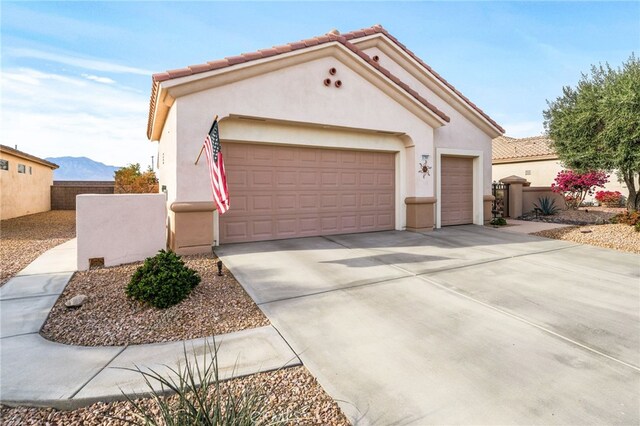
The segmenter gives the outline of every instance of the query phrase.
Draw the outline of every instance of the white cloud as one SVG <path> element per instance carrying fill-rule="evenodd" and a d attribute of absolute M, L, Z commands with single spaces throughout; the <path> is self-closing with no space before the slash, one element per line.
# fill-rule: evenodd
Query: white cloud
<path fill-rule="evenodd" d="M 544 127 L 542 121 L 519 121 L 521 122 L 503 123 L 501 124 L 505 130 L 505 135 L 508 136 L 518 138 L 536 136 L 540 135 L 544 133 Z"/>
<path fill-rule="evenodd" d="M 64 54 L 48 52 L 35 49 L 25 48 L 7 48 L 2 54 L 19 58 L 25 58 L 45 60 L 64 64 L 95 71 L 118 73 L 123 73 L 150 76 L 153 72 L 149 70 L 117 64 L 94 58 L 82 58 L 75 56 Z"/>
<path fill-rule="evenodd" d="M 80 74 L 85 78 L 99 83 L 108 84 L 112 84 L 117 83 L 113 79 L 106 77 L 102 77 L 94 75 L 86 74 Z"/>
<path fill-rule="evenodd" d="M 71 77 L 28 69 L 4 70 L 1 77 L 2 91 L 2 143 L 13 146 L 17 144 L 21 150 L 41 157 L 70 156 L 85 156 L 111 165 L 124 165 L 137 162 L 146 167 L 157 150 L 157 145 L 146 140 L 146 129 L 148 106 L 148 96 L 111 84 L 105 84 L 79 77 Z"/>

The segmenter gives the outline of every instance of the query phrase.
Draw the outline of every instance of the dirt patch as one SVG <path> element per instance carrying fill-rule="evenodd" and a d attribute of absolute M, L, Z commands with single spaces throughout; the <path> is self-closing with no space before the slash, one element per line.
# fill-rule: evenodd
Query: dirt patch
<path fill-rule="evenodd" d="M 13 276 L 27 266 L 39 256 L 46 251 L 75 237 L 75 211 L 56 210 L 0 221 L 0 285 L 4 284 Z"/>
<path fill-rule="evenodd" d="M 291 424 L 302 425 L 315 425 L 346 426 L 350 424 L 338 406 L 304 367 L 294 367 L 274 372 L 263 373 L 227 381 L 222 384 L 225 389 L 237 395 L 248 387 L 259 388 L 268 395 L 268 404 L 270 411 L 274 415 L 288 413 L 295 419 Z M 128 401 L 107 403 L 97 403 L 90 406 L 70 411 L 60 411 L 50 408 L 2 407 L 1 416 L 3 424 L 7 426 L 28 425 L 111 425 L 116 426 L 132 424 L 126 421 L 113 419 L 116 417 L 133 421 L 133 411 Z M 149 399 L 140 399 L 138 403 L 150 408 L 155 404 Z"/>
<path fill-rule="evenodd" d="M 125 289 L 131 277 L 141 262 L 107 268 L 101 268 L 76 273 L 54 306 L 41 332 L 46 339 L 62 343 L 88 346 L 138 344 L 183 340 L 221 334 L 268 325 L 267 319 L 228 270 L 223 267 L 223 276 L 218 276 L 213 255 L 203 255 L 183 256 L 186 265 L 198 271 L 202 279 L 200 283 L 184 301 L 167 309 L 158 309 L 127 298 Z M 87 299 L 81 307 L 73 309 L 66 308 L 63 302 L 79 294 L 87 295 Z"/>
<path fill-rule="evenodd" d="M 636 232 L 632 226 L 621 224 L 608 224 L 604 225 L 592 225 L 576 227 L 569 227 L 559 228 L 533 233 L 533 235 L 585 244 L 633 253 L 640 254 L 640 232 Z"/>

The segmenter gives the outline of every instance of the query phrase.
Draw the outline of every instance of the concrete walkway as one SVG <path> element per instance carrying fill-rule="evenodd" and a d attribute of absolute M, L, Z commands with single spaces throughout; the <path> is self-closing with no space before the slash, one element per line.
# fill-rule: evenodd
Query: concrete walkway
<path fill-rule="evenodd" d="M 150 369 L 169 375 L 168 368 L 184 365 L 184 350 L 192 361 L 196 355 L 199 362 L 213 344 L 213 338 L 154 344 L 123 346 L 82 347 L 55 343 L 40 337 L 39 332 L 54 304 L 73 275 L 76 261 L 75 240 L 71 240 L 46 252 L 0 288 L 0 402 L 9 405 L 51 406 L 64 409 L 86 405 L 93 402 L 123 399 L 122 392 L 143 394 L 149 391 L 142 375 L 125 369 L 137 366 L 146 371 Z M 224 379 L 300 364 L 300 360 L 272 326 L 215 336 L 215 344 L 219 346 L 218 363 L 220 377 Z"/>
<path fill-rule="evenodd" d="M 457 226 L 422 234 L 396 231 L 226 245 L 215 250 L 321 384 L 338 403 L 354 425 L 505 424 L 640 424 L 640 256 L 632 254 L 477 226 Z"/>
<path fill-rule="evenodd" d="M 570 227 L 575 225 L 560 224 L 554 223 L 539 222 L 518 220 L 514 219 L 507 219 L 507 226 L 495 227 L 494 229 L 505 232 L 521 233 L 525 234 L 529 234 L 542 231 L 561 228 Z"/>

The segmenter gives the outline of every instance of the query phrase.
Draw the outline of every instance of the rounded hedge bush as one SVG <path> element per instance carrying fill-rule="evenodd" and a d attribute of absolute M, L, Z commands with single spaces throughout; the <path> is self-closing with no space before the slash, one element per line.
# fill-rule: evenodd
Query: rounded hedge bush
<path fill-rule="evenodd" d="M 148 303 L 155 307 L 164 309 L 174 305 L 186 298 L 193 288 L 199 284 L 201 279 L 196 271 L 187 267 L 178 255 L 171 251 L 160 250 L 154 257 L 147 258 L 142 266 L 138 268 L 132 277 L 126 289 L 126 294 L 133 299 Z"/>

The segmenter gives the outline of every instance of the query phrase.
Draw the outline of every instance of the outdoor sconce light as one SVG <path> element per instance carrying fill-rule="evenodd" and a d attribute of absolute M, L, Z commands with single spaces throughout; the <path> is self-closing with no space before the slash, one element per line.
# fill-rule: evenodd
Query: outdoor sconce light
<path fill-rule="evenodd" d="M 430 172 L 431 166 L 428 166 L 428 160 L 430 156 L 426 154 L 423 154 L 421 158 L 422 158 L 422 162 L 420 163 L 419 164 L 419 168 L 418 172 L 422 174 L 423 178 L 423 179 L 427 177 L 425 176 L 430 176 Z"/>
<path fill-rule="evenodd" d="M 222 276 L 222 268 L 223 262 L 220 260 L 218 260 L 217 263 L 218 272 L 218 276 Z"/>

